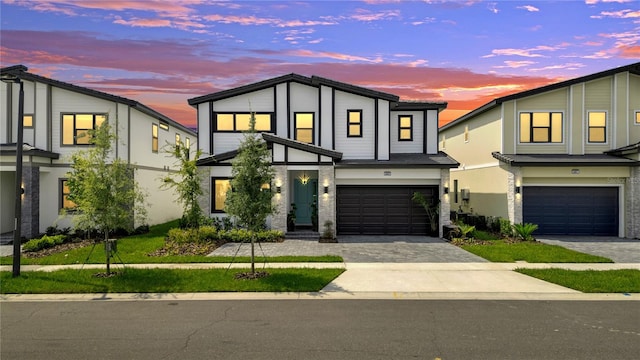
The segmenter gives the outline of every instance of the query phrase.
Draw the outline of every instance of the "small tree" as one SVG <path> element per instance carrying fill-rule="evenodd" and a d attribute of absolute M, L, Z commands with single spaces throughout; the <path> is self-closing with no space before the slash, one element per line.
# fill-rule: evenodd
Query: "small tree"
<path fill-rule="evenodd" d="M 273 181 L 274 173 L 270 159 L 271 155 L 264 140 L 255 131 L 255 117 L 252 113 L 250 120 L 250 128 L 245 134 L 237 155 L 232 164 L 232 170 L 231 191 L 227 193 L 227 198 L 225 204 L 225 212 L 237 218 L 238 222 L 252 232 L 251 241 L 251 273 L 255 274 L 254 248 L 255 238 L 255 233 L 264 227 L 267 217 L 275 211 L 272 203 L 273 193 L 269 185 L 265 188 L 264 184 L 270 185 Z"/>
<path fill-rule="evenodd" d="M 133 167 L 120 158 L 116 158 L 110 161 L 112 144 L 115 140 L 115 136 L 111 131 L 110 125 L 106 121 L 96 129 L 90 131 L 84 136 L 91 136 L 90 143 L 94 146 L 86 150 L 78 151 L 72 155 L 72 171 L 68 174 L 69 200 L 76 204 L 73 218 L 76 228 L 84 230 L 97 230 L 104 235 L 107 273 L 110 274 L 110 259 L 112 255 L 108 241 L 110 233 L 118 229 L 133 231 L 136 221 L 143 222 L 146 218 L 146 210 L 144 206 L 144 194 L 135 180 Z"/>
<path fill-rule="evenodd" d="M 439 201 L 435 202 L 431 202 L 427 200 L 423 194 L 419 192 L 414 192 L 412 196 L 412 201 L 422 206 L 427 214 L 430 224 L 431 233 L 437 233 L 438 229 L 438 220 L 439 210 L 440 206 Z"/>
<path fill-rule="evenodd" d="M 176 163 L 180 166 L 178 172 L 174 174 L 169 174 L 163 178 L 163 183 L 161 188 L 172 188 L 176 190 L 177 194 L 177 201 L 183 205 L 183 213 L 181 225 L 186 228 L 199 228 L 205 219 L 204 215 L 199 203 L 199 197 L 203 195 L 203 191 L 201 185 L 201 181 L 196 164 L 197 160 L 203 152 L 199 149 L 197 149 L 192 159 L 191 153 L 189 148 L 180 144 L 178 145 L 168 144 L 165 148 L 165 152 L 176 159 Z"/>

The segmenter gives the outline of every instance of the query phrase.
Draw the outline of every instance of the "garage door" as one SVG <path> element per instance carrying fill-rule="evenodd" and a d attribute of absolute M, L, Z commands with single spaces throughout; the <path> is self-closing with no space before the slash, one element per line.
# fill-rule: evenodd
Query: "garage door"
<path fill-rule="evenodd" d="M 618 188 L 614 187 L 529 187 L 525 186 L 523 190 L 523 216 L 524 222 L 538 224 L 539 228 L 535 234 L 540 235 L 583 235 L 618 236 L 619 213 L 618 198 Z"/>
<path fill-rule="evenodd" d="M 430 229 L 429 222 L 425 210 L 411 200 L 412 194 L 416 191 L 423 193 L 427 199 L 432 199 L 437 193 L 437 186 L 337 186 L 337 233 L 344 235 L 352 234 L 389 235 L 426 235 Z"/>

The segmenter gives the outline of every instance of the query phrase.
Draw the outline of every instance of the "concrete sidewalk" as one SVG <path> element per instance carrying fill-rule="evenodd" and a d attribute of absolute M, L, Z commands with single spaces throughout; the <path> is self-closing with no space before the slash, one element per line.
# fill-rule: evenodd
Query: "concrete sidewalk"
<path fill-rule="evenodd" d="M 186 294 L 75 294 L 53 295 L 1 295 L 0 299 L 4 301 L 115 300 L 147 300 L 190 299 L 195 300 L 264 299 L 464 299 L 581 300 L 629 300 L 640 301 L 640 294 L 587 294 L 533 278 L 513 271 L 517 268 L 564 268 L 574 270 L 585 270 L 640 269 L 640 264 L 574 264 L 484 263 L 284 263 L 266 263 L 266 268 L 300 267 L 317 268 L 346 268 L 345 272 L 317 293 L 208 293 Z M 227 268 L 230 264 L 130 264 L 127 268 L 175 268 L 196 269 Z M 22 271 L 53 271 L 65 268 L 81 268 L 81 265 L 62 265 L 40 266 L 22 266 Z M 247 268 L 249 264 L 232 264 L 233 269 Z M 93 264 L 83 267 L 103 269 L 105 265 Z M 10 270 L 9 266 L 1 266 L 0 271 Z M 122 269 L 121 265 L 115 264 L 113 270 Z"/>

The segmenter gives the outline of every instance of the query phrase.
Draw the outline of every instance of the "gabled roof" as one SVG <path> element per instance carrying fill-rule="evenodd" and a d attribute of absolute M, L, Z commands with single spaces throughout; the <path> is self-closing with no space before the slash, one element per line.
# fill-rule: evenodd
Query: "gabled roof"
<path fill-rule="evenodd" d="M 204 102 L 221 100 L 227 98 L 261 90 L 283 83 L 291 82 L 295 82 L 310 86 L 319 87 L 323 85 L 335 88 L 339 90 L 355 94 L 373 98 L 378 98 L 394 102 L 399 100 L 398 96 L 361 87 L 317 76 L 308 77 L 298 74 L 293 73 L 281 76 L 246 85 L 189 99 L 188 100 L 189 105 L 196 105 Z"/>
<path fill-rule="evenodd" d="M 79 86 L 27 72 L 28 68 L 23 65 L 16 65 L 0 69 L 0 75 L 12 75 L 25 80 L 43 83 L 56 87 L 109 101 L 117 102 L 128 105 L 147 115 L 170 124 L 178 128 L 195 136 L 196 133 L 192 130 L 164 115 L 137 101 L 84 87 Z"/>
<path fill-rule="evenodd" d="M 267 143 L 267 145 L 270 149 L 274 143 L 282 145 L 303 151 L 325 156 L 329 157 L 338 162 L 342 157 L 342 153 L 324 148 L 314 145 L 280 137 L 269 133 L 261 133 L 263 138 Z M 238 153 L 238 149 L 226 152 L 212 155 L 198 160 L 197 162 L 197 166 L 205 166 L 229 160 L 235 158 Z"/>
<path fill-rule="evenodd" d="M 493 157 L 500 161 L 513 166 L 639 166 L 640 162 L 631 159 L 603 154 L 568 155 L 566 154 L 523 154 L 519 155 L 513 154 L 503 154 L 499 152 L 492 152 Z"/>
<path fill-rule="evenodd" d="M 371 168 L 375 167 L 392 168 L 403 168 L 407 167 L 416 168 L 457 168 L 459 163 L 442 151 L 437 154 L 409 153 L 393 153 L 389 154 L 389 160 L 374 160 L 376 159 L 366 160 L 355 159 L 349 160 L 343 160 L 339 163 L 335 167 L 354 167 Z"/>
<path fill-rule="evenodd" d="M 618 73 L 629 72 L 636 75 L 640 75 L 640 62 L 615 68 L 592 74 L 564 81 L 536 88 L 497 98 L 484 105 L 481 106 L 443 126 L 440 130 L 443 130 L 463 122 L 475 116 L 490 110 L 506 101 L 514 100 L 555 90 L 576 84 L 614 75 Z"/>

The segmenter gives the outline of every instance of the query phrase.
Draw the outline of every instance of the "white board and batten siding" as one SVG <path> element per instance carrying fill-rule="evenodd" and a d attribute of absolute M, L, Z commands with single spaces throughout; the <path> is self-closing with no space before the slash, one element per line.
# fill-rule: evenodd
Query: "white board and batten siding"
<path fill-rule="evenodd" d="M 321 102 L 320 107 L 321 118 L 319 120 L 322 128 L 320 136 L 320 140 L 319 145 L 325 148 L 332 148 L 333 140 L 333 108 L 332 99 L 333 89 L 330 87 L 322 85 L 320 89 Z"/>
<path fill-rule="evenodd" d="M 318 102 L 318 89 L 314 87 L 293 82 L 289 85 L 290 95 L 290 108 L 291 114 L 290 118 L 291 120 L 290 127 L 292 131 L 291 137 L 294 139 L 295 135 L 293 132 L 295 128 L 295 113 L 313 113 L 314 122 L 313 126 L 314 132 L 313 144 L 318 144 L 319 138 L 318 136 L 319 132 L 318 130 L 320 125 L 318 114 L 319 105 Z"/>
<path fill-rule="evenodd" d="M 197 144 L 199 148 L 203 150 L 203 157 L 210 155 L 210 154 L 204 152 L 208 152 L 210 148 L 210 137 L 212 130 L 210 120 L 210 115 L 211 111 L 209 102 L 205 102 L 197 105 L 197 113 L 198 135 L 198 139 Z"/>
<path fill-rule="evenodd" d="M 237 112 L 241 109 L 245 109 L 249 112 L 274 112 L 274 92 L 272 87 L 252 92 L 215 101 L 213 111 L 216 112 Z"/>
<path fill-rule="evenodd" d="M 389 138 L 391 131 L 391 123 L 390 114 L 389 107 L 390 109 L 389 101 L 377 99 L 378 105 L 378 139 L 377 144 L 378 148 L 377 155 L 377 160 L 389 160 L 389 153 L 393 152 L 390 145 Z"/>
<path fill-rule="evenodd" d="M 425 124 L 423 111 L 401 111 L 392 113 L 390 121 L 391 125 L 390 135 L 391 151 L 393 153 L 422 153 L 423 151 L 424 132 Z M 412 141 L 399 141 L 399 118 L 402 116 L 412 116 Z"/>
<path fill-rule="evenodd" d="M 406 169 L 392 168 L 388 169 L 378 168 L 363 169 L 343 168 L 337 168 L 335 172 L 335 177 L 336 185 L 438 185 L 441 178 L 440 169 Z"/>
<path fill-rule="evenodd" d="M 335 124 L 336 128 L 334 129 L 335 137 L 335 150 L 343 153 L 343 159 L 374 159 L 375 155 L 375 99 L 339 91 L 335 91 Z M 362 137 L 347 137 L 347 110 L 359 110 L 362 109 Z"/>
<path fill-rule="evenodd" d="M 427 119 L 426 123 L 427 129 L 427 135 L 425 140 L 426 142 L 427 154 L 438 154 L 438 117 L 438 110 L 433 110 L 427 110 Z"/>
<path fill-rule="evenodd" d="M 276 107 L 275 111 L 276 115 L 276 135 L 286 138 L 288 137 L 288 133 L 287 122 L 289 118 L 287 115 L 287 83 L 282 83 L 277 85 L 276 86 Z"/>

